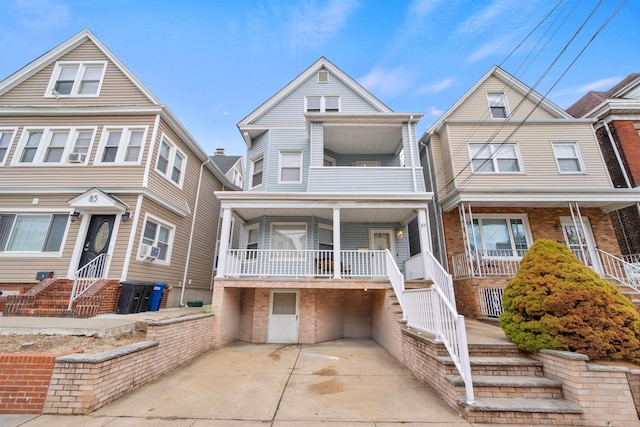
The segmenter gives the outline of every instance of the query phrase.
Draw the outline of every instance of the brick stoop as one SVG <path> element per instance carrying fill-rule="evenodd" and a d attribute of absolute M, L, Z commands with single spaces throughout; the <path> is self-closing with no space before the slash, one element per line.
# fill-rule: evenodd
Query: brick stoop
<path fill-rule="evenodd" d="M 119 291 L 119 281 L 103 279 L 100 280 L 74 301 L 71 311 L 67 310 L 70 296 L 73 286 L 73 279 L 46 279 L 22 295 L 8 296 L 6 302 L 3 313 L 4 316 L 65 317 L 88 318 L 100 314 L 115 312 Z"/>

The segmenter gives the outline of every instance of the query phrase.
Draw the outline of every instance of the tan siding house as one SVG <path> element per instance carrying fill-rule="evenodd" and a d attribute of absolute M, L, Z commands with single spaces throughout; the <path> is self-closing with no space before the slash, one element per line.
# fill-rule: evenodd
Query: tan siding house
<path fill-rule="evenodd" d="M 440 259 L 453 275 L 458 309 L 461 314 L 470 317 L 497 317 L 502 310 L 501 297 L 503 288 L 517 270 L 520 259 L 535 240 L 543 238 L 564 242 L 578 258 L 607 278 L 612 278 L 611 266 L 615 265 L 618 272 L 632 267 L 623 264 L 608 212 L 635 203 L 640 197 L 638 190 L 614 188 L 594 134 L 591 120 L 576 119 L 500 68 L 494 67 L 425 132 L 421 140 L 423 161 L 432 165 L 436 182 L 431 184 L 437 189 L 438 211 L 443 229 L 442 241 L 434 244 L 446 248 Z M 626 277 L 617 274 L 621 288 L 627 287 Z"/>
<path fill-rule="evenodd" d="M 0 82 L 0 132 L 9 134 L 9 144 L 0 164 L 0 290 L 26 289 L 36 285 L 38 272 L 51 272 L 54 279 L 77 279 L 80 269 L 99 265 L 101 280 L 165 282 L 170 288 L 167 305 L 174 306 L 197 300 L 210 303 L 218 221 L 220 209 L 213 191 L 239 189 L 226 181 L 223 174 L 170 111 L 91 33 L 86 29 Z"/>

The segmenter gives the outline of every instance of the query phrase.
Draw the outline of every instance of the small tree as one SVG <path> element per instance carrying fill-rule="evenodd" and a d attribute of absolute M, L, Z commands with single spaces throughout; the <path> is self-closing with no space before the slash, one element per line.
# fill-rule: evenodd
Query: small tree
<path fill-rule="evenodd" d="M 624 359 L 640 362 L 640 315 L 630 300 L 620 293 L 616 286 L 603 279 L 594 271 L 577 259 L 565 245 L 549 240 L 542 239 L 535 242 L 522 259 L 519 270 L 506 287 L 503 298 L 504 311 L 500 317 L 500 322 L 506 336 L 522 350 L 532 352 L 541 349 L 567 350 L 585 354 L 592 359 Z"/>

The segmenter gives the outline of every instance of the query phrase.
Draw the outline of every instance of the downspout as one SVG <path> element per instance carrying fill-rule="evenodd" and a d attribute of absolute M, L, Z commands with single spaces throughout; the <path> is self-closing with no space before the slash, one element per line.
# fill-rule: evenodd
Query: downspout
<path fill-rule="evenodd" d="M 187 283 L 187 278 L 192 244 L 194 232 L 195 223 L 199 204 L 199 200 L 200 194 L 203 171 L 205 165 L 210 162 L 210 157 L 206 161 L 201 164 L 195 203 L 189 239 L 187 255 L 186 256 L 184 273 L 182 283 L 180 299 L 179 305 L 185 308 L 184 297 L 185 290 Z"/>

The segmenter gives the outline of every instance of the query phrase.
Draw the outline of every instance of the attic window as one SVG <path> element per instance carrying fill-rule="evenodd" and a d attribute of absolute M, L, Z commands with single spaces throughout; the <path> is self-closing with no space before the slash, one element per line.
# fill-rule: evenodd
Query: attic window
<path fill-rule="evenodd" d="M 340 96 L 309 96 L 305 98 L 305 112 L 340 112 Z"/>
<path fill-rule="evenodd" d="M 53 98 L 67 97 L 98 96 L 103 79 L 106 66 L 106 62 L 80 62 L 70 63 L 67 62 L 63 63 L 57 63 L 55 67 L 44 97 Z"/>
<path fill-rule="evenodd" d="M 318 83 L 328 83 L 329 81 L 329 74 L 327 70 L 320 70 L 319 72 L 318 70 L 317 79 Z"/>
<path fill-rule="evenodd" d="M 488 93 L 487 96 L 488 101 L 492 118 L 507 118 L 508 114 L 506 101 L 505 94 L 502 92 L 498 93 Z"/>

